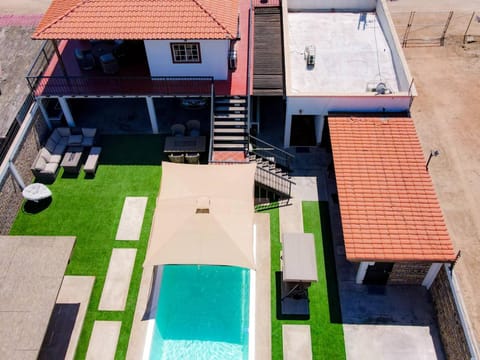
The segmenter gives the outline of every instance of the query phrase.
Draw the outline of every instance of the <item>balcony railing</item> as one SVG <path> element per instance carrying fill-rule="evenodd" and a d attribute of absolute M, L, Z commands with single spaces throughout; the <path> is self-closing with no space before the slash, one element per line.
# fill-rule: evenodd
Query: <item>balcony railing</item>
<path fill-rule="evenodd" d="M 26 78 L 32 93 L 36 96 L 136 96 L 148 95 L 153 96 L 210 96 L 211 87 L 213 82 L 213 77 L 198 76 L 168 77 L 130 76 L 100 75 L 96 74 L 86 75 L 65 75 L 64 60 L 59 59 L 53 41 L 48 41 L 43 44 L 28 73 Z M 63 68 L 63 74 L 59 74 L 55 69 L 60 70 Z"/>
<path fill-rule="evenodd" d="M 213 77 L 128 77 L 106 76 L 27 76 L 27 81 L 32 91 L 35 96 L 112 96 L 116 95 L 123 96 L 147 95 L 154 96 L 170 96 L 174 95 L 179 96 L 210 96 L 210 91 L 213 81 Z"/>
<path fill-rule="evenodd" d="M 252 4 L 254 8 L 259 7 L 277 7 L 281 6 L 281 0 L 252 0 Z"/>

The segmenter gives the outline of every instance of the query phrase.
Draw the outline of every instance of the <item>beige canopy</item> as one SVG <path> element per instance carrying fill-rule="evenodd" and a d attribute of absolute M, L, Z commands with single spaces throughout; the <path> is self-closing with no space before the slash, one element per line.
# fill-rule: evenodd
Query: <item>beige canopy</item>
<path fill-rule="evenodd" d="M 188 165 L 163 162 L 162 167 L 162 178 L 160 192 L 157 202 L 144 266 L 167 264 L 193 264 L 226 265 L 250 268 L 255 268 L 253 249 L 254 182 L 255 164 L 223 165 Z"/>

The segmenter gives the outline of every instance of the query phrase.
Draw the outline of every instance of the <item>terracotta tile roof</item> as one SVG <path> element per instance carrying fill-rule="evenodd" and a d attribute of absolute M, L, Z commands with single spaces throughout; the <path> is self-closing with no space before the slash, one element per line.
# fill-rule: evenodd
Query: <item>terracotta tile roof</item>
<path fill-rule="evenodd" d="M 50 6 L 33 35 L 33 39 L 216 39 L 235 38 L 237 34 L 238 0 L 53 0 Z"/>
<path fill-rule="evenodd" d="M 425 159 L 411 118 L 385 118 L 329 117 L 328 122 L 329 126 L 347 259 L 353 261 L 421 261 L 444 262 L 454 260 L 454 251 L 430 176 L 425 167 Z"/>

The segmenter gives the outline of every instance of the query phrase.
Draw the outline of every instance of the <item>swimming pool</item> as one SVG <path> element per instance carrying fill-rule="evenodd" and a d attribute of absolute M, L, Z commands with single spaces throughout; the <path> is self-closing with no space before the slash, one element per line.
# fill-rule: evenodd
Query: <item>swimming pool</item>
<path fill-rule="evenodd" d="M 173 360 L 182 359 L 208 360 L 218 359 L 247 360 L 249 356 L 249 320 L 250 286 L 250 270 L 238 267 L 197 265 L 164 265 L 162 273 L 156 314 L 152 332 L 149 359 Z"/>

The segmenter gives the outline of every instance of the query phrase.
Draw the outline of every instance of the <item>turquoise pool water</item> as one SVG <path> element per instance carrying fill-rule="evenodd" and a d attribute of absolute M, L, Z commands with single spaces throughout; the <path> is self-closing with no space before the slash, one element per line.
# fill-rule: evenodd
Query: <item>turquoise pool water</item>
<path fill-rule="evenodd" d="M 185 359 L 199 360 L 203 359 L 248 360 L 249 294 L 250 273 L 248 269 L 225 266 L 165 265 L 163 271 L 150 353 L 150 359 L 172 360 Z"/>

